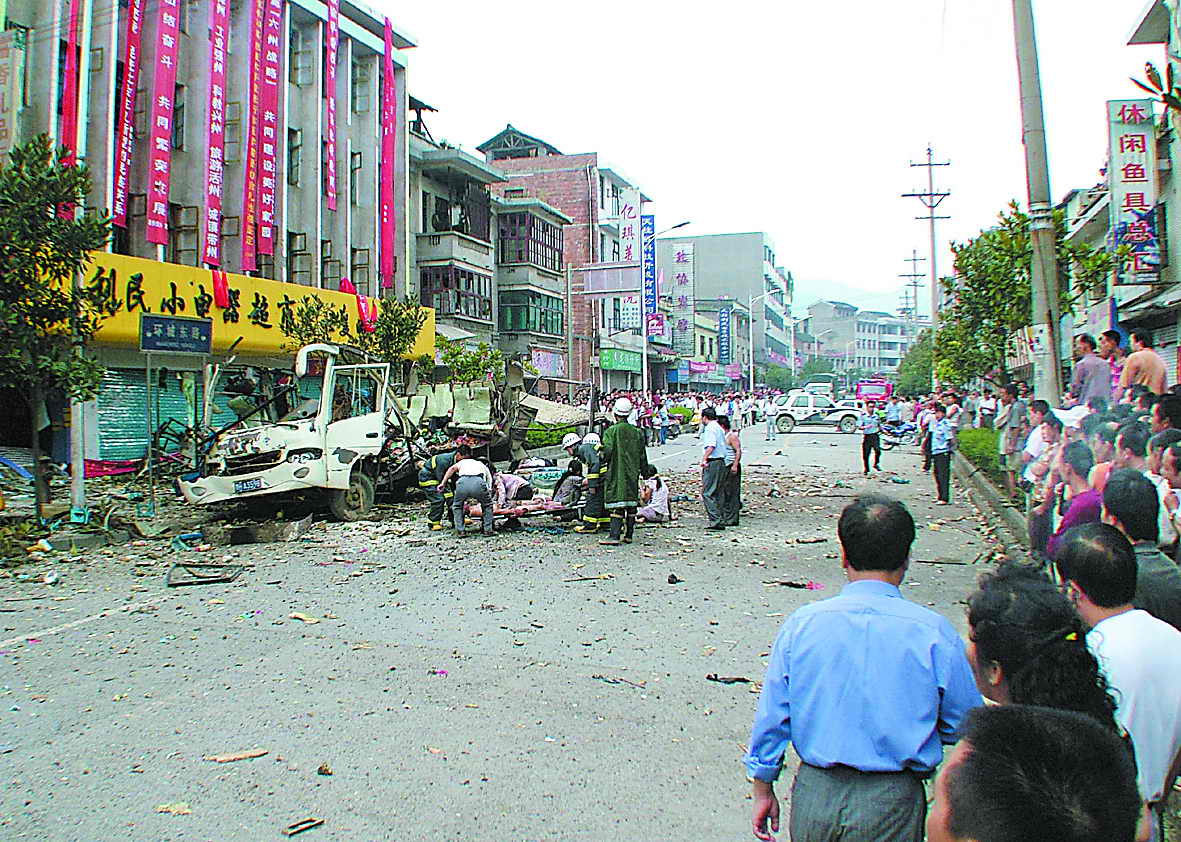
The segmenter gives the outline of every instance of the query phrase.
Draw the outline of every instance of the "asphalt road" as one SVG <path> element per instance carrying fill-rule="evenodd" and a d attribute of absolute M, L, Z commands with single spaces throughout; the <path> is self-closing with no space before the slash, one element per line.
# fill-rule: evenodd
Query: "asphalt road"
<path fill-rule="evenodd" d="M 930 477 L 920 475 L 915 452 L 886 452 L 887 473 L 866 479 L 860 474 L 858 437 L 805 428 L 768 446 L 759 427 L 745 432 L 747 506 L 742 528 L 706 533 L 699 501 L 676 504 L 676 524 L 639 529 L 637 544 L 618 548 L 542 526 L 485 540 L 425 531 L 423 505 L 396 507 L 383 521 L 349 525 L 319 523 L 300 543 L 231 547 L 234 557 L 253 565 L 236 584 L 166 589 L 162 577 L 176 554 L 163 543 L 90 552 L 79 562 L 55 562 L 61 584 L 0 580 L 0 840 L 281 840 L 281 829 L 308 816 L 325 820 L 301 840 L 739 840 L 751 838 L 743 755 L 755 704 L 754 685 L 708 682 L 707 673 L 761 680 L 767 653 L 783 618 L 802 604 L 835 594 L 844 581 L 836 557 L 835 515 L 862 489 L 905 499 L 921 527 L 904 593 L 964 626 L 962 601 L 981 566 L 966 565 L 989 548 L 975 511 L 962 504 L 936 508 Z M 678 492 L 696 496 L 696 440 L 685 437 L 649 454 Z M 261 749 L 263 756 L 221 764 L 203 757 Z M 817 582 L 822 591 L 765 584 L 784 580 Z"/>

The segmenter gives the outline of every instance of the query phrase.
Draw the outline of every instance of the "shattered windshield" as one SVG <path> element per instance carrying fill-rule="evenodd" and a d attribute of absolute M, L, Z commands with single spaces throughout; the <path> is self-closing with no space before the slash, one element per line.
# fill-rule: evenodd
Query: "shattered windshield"
<path fill-rule="evenodd" d="M 323 378 L 321 374 L 308 374 L 298 379 L 296 383 L 297 394 L 294 398 L 295 404 L 293 409 L 282 417 L 280 421 L 296 421 L 309 419 L 316 416 L 319 409 L 322 390 Z"/>

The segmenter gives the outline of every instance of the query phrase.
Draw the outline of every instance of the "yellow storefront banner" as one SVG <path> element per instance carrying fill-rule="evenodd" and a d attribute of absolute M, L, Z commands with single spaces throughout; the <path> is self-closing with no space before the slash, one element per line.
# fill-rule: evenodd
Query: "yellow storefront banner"
<path fill-rule="evenodd" d="M 213 353 L 224 353 L 238 338 L 237 354 L 273 356 L 293 355 L 296 349 L 289 333 L 299 301 L 308 296 L 319 298 L 347 315 L 354 337 L 359 331 L 358 299 L 355 295 L 231 273 L 216 273 L 225 277 L 225 307 L 218 306 L 214 270 L 95 251 L 83 277 L 83 284 L 101 294 L 105 318 L 95 337 L 96 344 L 138 348 L 141 313 L 208 318 L 213 322 Z M 425 307 L 428 317 L 407 357 L 434 356 L 435 311 Z M 343 336 L 337 336 L 336 341 L 348 342 Z"/>

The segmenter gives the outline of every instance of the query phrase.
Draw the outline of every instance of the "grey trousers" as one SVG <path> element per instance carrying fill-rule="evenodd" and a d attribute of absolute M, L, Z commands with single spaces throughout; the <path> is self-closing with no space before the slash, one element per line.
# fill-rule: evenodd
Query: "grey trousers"
<path fill-rule="evenodd" d="M 741 492 L 741 465 L 738 472 L 734 474 L 728 466 L 724 473 L 723 514 L 725 526 L 738 526 L 742 509 Z"/>
<path fill-rule="evenodd" d="M 724 510 L 726 474 L 727 470 L 724 460 L 720 458 L 714 458 L 707 462 L 703 472 L 702 498 L 710 526 L 724 526 L 726 514 Z"/>
<path fill-rule="evenodd" d="M 484 534 L 492 534 L 494 525 L 493 504 L 489 490 L 483 477 L 477 476 L 462 476 L 457 479 L 453 504 L 453 512 L 456 529 L 461 535 L 466 531 L 464 524 L 464 505 L 468 499 L 474 499 L 481 504 L 482 512 L 482 529 Z"/>
<path fill-rule="evenodd" d="M 789 829 L 792 842 L 922 842 L 926 817 L 925 789 L 919 775 L 910 773 L 864 773 L 848 767 L 820 768 L 801 763 L 792 787 Z"/>

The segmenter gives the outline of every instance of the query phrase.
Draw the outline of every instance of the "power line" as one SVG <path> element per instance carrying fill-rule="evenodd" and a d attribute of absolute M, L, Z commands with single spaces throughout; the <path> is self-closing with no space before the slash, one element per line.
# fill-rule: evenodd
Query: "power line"
<path fill-rule="evenodd" d="M 902 198 L 918 198 L 927 210 L 927 215 L 915 218 L 919 220 L 927 220 L 929 224 L 930 246 L 930 274 L 931 322 L 932 336 L 937 336 L 940 306 L 937 267 L 936 234 L 936 221 L 948 219 L 951 217 L 937 215 L 936 211 L 943 201 L 950 196 L 950 192 L 936 190 L 934 184 L 934 168 L 950 166 L 950 162 L 935 162 L 933 148 L 929 145 L 926 151 L 926 162 L 910 163 L 911 168 L 927 168 L 928 182 L 926 191 L 916 191 L 902 194 Z M 933 341 L 933 353 L 936 348 Z"/>

